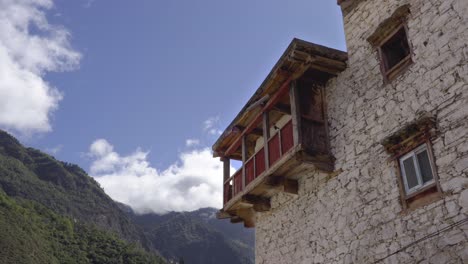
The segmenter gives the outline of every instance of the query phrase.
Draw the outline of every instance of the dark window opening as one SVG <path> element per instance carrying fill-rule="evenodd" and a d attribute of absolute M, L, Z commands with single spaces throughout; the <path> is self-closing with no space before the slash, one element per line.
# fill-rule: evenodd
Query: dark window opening
<path fill-rule="evenodd" d="M 381 47 L 382 54 L 384 58 L 384 65 L 386 71 L 390 70 L 410 55 L 410 49 L 406 34 L 405 28 L 401 27 L 388 41 L 384 43 Z"/>

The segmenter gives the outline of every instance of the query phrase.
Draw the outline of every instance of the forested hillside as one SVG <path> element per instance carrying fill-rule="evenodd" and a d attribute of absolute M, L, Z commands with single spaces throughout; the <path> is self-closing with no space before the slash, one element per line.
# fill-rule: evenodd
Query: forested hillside
<path fill-rule="evenodd" d="M 253 263 L 253 230 L 246 229 L 241 225 L 234 225 L 214 218 L 215 209 L 201 209 L 194 212 L 180 213 L 137 215 L 128 207 L 112 200 L 103 190 L 96 181 L 78 166 L 60 161 L 35 149 L 24 147 L 13 137 L 0 129 L 0 263 L 160 263 L 164 263 L 162 255 L 170 261 L 177 262 L 183 259 L 185 264 L 242 264 Z"/>
<path fill-rule="evenodd" d="M 37 202 L 24 200 L 15 201 L 0 190 L 0 263 L 28 263 L 43 264 L 82 263 L 164 263 L 162 259 L 156 255 L 147 253 L 136 245 L 121 240 L 116 235 L 93 226 L 73 221 L 71 218 L 59 215 Z"/>
<path fill-rule="evenodd" d="M 243 264 L 254 263 L 254 230 L 244 228 L 242 224 L 237 225 L 233 224 L 228 220 L 220 220 L 215 218 L 216 209 L 212 208 L 205 208 L 192 212 L 174 212 L 164 215 L 149 214 L 143 215 L 133 215 L 133 219 L 136 224 L 142 227 L 155 248 L 159 249 L 160 253 L 167 259 L 184 259 L 186 263 L 201 264 L 215 264 L 219 263 L 228 264 Z"/>

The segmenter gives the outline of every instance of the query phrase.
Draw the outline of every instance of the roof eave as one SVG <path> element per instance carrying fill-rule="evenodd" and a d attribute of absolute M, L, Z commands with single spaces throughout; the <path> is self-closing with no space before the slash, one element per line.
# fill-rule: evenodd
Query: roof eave
<path fill-rule="evenodd" d="M 223 132 L 213 146 L 213 156 L 218 157 L 223 156 L 219 149 L 219 147 L 224 140 L 229 136 L 234 127 L 245 114 L 248 114 L 248 108 L 260 98 L 258 98 L 267 87 L 268 84 L 279 74 L 281 74 L 281 67 L 285 64 L 286 60 L 294 59 L 294 52 L 297 51 L 299 47 L 312 48 L 315 54 L 309 54 L 312 55 L 318 55 L 346 63 L 347 59 L 347 53 L 345 52 L 333 49 L 305 41 L 300 39 L 294 38 L 280 58 L 269 73 L 265 79 L 249 100 Z"/>

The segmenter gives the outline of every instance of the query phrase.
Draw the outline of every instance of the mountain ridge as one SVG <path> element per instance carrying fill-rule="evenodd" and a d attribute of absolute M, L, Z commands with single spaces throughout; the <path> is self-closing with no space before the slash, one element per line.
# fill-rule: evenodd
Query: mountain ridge
<path fill-rule="evenodd" d="M 63 222 L 70 223 L 74 232 L 81 233 L 93 240 L 89 230 L 95 230 L 103 246 L 109 244 L 122 245 L 112 249 L 113 252 L 132 252 L 142 258 L 161 255 L 174 264 L 183 259 L 185 263 L 202 264 L 218 263 L 235 264 L 253 264 L 253 231 L 245 229 L 239 225 L 233 225 L 227 221 L 218 220 L 214 218 L 215 208 L 204 208 L 191 212 L 173 212 L 163 215 L 152 214 L 138 215 L 127 205 L 112 200 L 99 185 L 97 181 L 88 175 L 85 170 L 76 165 L 56 160 L 55 158 L 36 149 L 24 147 L 18 140 L 0 129 L 0 193 L 5 201 L 11 201 L 19 208 L 25 207 L 29 214 L 49 222 L 58 219 Z M 61 247 L 62 240 L 54 240 L 48 237 L 57 235 L 67 237 L 64 243 L 88 243 L 62 232 L 55 233 L 53 226 L 47 225 L 39 225 L 39 229 L 43 230 L 45 235 L 39 238 L 54 241 L 53 247 L 57 248 Z M 7 223 L 11 222 L 7 215 L 18 220 L 18 222 L 24 222 L 21 215 L 12 214 L 7 207 L 0 207 L 0 219 Z M 51 219 L 43 219 L 35 209 L 40 207 Z M 0 244 L 14 238 L 0 235 Z M 105 251 L 92 251 L 95 256 L 100 257 Z M 126 243 L 133 244 L 135 248 L 129 248 Z M 120 238 L 129 242 L 118 242 Z M 134 263 L 132 262 L 115 262 L 119 263 Z"/>

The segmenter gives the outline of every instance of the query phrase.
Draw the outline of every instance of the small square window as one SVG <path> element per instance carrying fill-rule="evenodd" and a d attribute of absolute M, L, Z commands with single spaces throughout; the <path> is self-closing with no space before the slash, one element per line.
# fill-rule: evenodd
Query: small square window
<path fill-rule="evenodd" d="M 391 80 L 404 70 L 408 66 L 412 63 L 411 56 L 411 51 L 407 36 L 406 28 L 402 25 L 385 39 L 378 48 L 379 53 L 381 62 L 382 71 L 386 80 L 387 81 Z"/>
<path fill-rule="evenodd" d="M 400 165 L 401 175 L 403 180 L 405 192 L 407 196 L 418 192 L 418 191 L 426 189 L 426 188 L 435 184 L 433 168 L 433 164 L 429 154 L 427 144 L 423 144 L 405 155 L 399 159 Z"/>
<path fill-rule="evenodd" d="M 406 125 L 386 138 L 381 142 L 389 154 L 392 155 L 391 160 L 393 160 L 398 177 L 397 178 L 403 210 L 404 213 L 436 201 L 443 197 L 443 193 L 439 185 L 434 158 L 431 146 L 431 140 L 436 138 L 436 118 L 427 112 L 412 122 Z"/>

